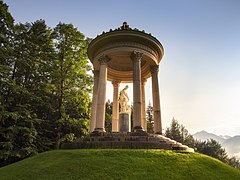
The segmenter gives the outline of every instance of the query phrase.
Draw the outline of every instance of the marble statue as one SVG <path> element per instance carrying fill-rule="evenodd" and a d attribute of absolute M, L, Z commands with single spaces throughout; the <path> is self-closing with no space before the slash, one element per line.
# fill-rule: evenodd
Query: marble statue
<path fill-rule="evenodd" d="M 119 99 L 120 107 L 120 112 L 124 113 L 125 112 L 129 113 L 130 111 L 131 113 L 131 109 L 129 103 L 128 105 L 129 99 L 128 95 L 126 91 L 128 89 L 128 85 L 126 85 L 124 89 L 120 91 Z"/>

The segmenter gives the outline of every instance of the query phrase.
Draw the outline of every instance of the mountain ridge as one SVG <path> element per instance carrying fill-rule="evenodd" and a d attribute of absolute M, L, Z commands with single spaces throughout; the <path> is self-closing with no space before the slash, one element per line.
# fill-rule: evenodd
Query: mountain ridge
<path fill-rule="evenodd" d="M 211 133 L 208 132 L 204 130 L 201 131 L 194 134 L 193 135 L 194 138 L 201 141 L 205 141 L 209 139 L 213 139 L 220 143 L 230 157 L 234 156 L 239 159 L 240 159 L 240 135 L 233 136 L 233 137 L 226 135 L 218 135 Z"/>

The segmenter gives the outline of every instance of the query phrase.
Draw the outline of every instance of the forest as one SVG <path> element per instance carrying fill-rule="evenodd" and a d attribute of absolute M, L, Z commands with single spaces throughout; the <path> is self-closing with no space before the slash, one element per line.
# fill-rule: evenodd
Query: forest
<path fill-rule="evenodd" d="M 48 27 L 44 20 L 38 20 L 34 22 L 22 24 L 14 24 L 14 20 L 10 13 L 6 4 L 0 1 L 0 79 L 0 145 L 0 167 L 30 156 L 34 154 L 52 149 L 58 149 L 61 143 L 82 137 L 88 133 L 90 102 L 91 104 L 90 94 L 92 91 L 92 81 L 91 70 L 86 53 L 89 40 L 71 24 L 60 23 L 53 28 Z"/>

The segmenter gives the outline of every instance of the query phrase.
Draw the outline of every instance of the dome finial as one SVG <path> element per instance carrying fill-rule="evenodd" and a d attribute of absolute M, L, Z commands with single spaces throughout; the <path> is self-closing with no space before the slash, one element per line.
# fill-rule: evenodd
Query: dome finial
<path fill-rule="evenodd" d="M 122 23 L 124 24 L 121 26 L 122 31 L 123 30 L 130 29 L 129 26 L 126 21 Z"/>

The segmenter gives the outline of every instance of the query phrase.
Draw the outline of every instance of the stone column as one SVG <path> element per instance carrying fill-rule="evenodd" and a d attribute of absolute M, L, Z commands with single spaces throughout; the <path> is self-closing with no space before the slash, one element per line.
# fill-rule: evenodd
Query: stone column
<path fill-rule="evenodd" d="M 142 124 L 141 122 L 144 131 L 147 131 L 147 126 L 146 115 L 146 111 L 145 96 L 145 85 L 147 80 L 144 78 L 143 78 L 141 83 L 142 95 Z"/>
<path fill-rule="evenodd" d="M 93 71 L 94 77 L 94 82 L 93 93 L 92 100 L 91 115 L 90 128 L 90 132 L 94 131 L 96 124 L 96 115 L 97 105 L 98 91 L 98 87 L 99 75 L 99 71 L 95 70 Z"/>
<path fill-rule="evenodd" d="M 162 126 L 161 117 L 160 102 L 159 87 L 158 80 L 158 76 L 159 66 L 157 65 L 151 67 L 152 83 L 152 92 L 153 104 L 153 108 L 154 126 L 154 133 L 161 134 L 162 134 Z"/>
<path fill-rule="evenodd" d="M 131 58 L 133 62 L 133 129 L 134 131 L 138 130 L 142 130 L 142 125 L 141 123 L 142 119 L 142 100 L 141 81 L 141 59 L 143 55 L 143 53 L 138 52 L 135 51 L 131 54 Z"/>
<path fill-rule="evenodd" d="M 98 91 L 97 105 L 96 118 L 96 126 L 94 131 L 103 132 L 105 132 L 105 110 L 106 96 L 106 92 L 107 74 L 107 63 L 110 59 L 105 55 L 104 55 L 99 58 L 100 66 L 99 76 Z"/>
<path fill-rule="evenodd" d="M 119 102 L 118 98 L 119 92 L 119 87 L 120 81 L 118 81 L 114 80 L 113 82 L 112 80 L 113 88 L 113 102 L 112 117 L 112 132 L 118 132 L 118 128 L 119 112 Z"/>

